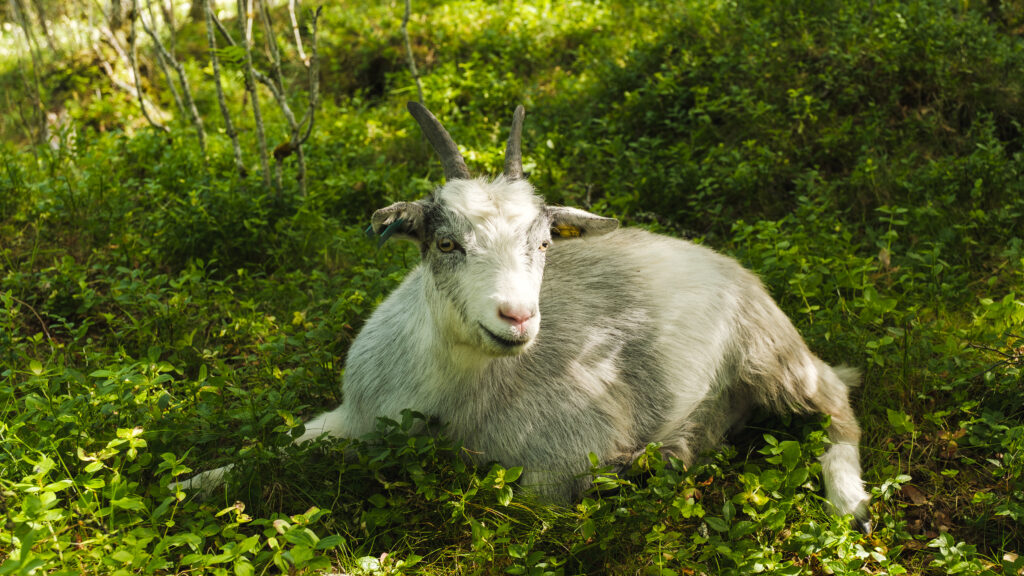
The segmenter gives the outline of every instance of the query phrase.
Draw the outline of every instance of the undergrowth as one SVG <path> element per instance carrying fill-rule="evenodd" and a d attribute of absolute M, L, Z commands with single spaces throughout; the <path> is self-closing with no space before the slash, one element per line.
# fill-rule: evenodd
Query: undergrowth
<path fill-rule="evenodd" d="M 816 352 L 827 361 L 861 367 L 865 382 L 852 393 L 864 433 L 861 449 L 876 531 L 863 535 L 829 513 L 820 489 L 825 421 L 813 418 L 755 419 L 743 434 L 687 470 L 652 446 L 626 471 L 593 468 L 594 489 L 572 506 L 552 506 L 519 489 L 520 468 L 470 467 L 442 425 L 410 410 L 400 422 L 382 421 L 373 437 L 290 446 L 307 418 L 344 400 L 344 358 L 364 319 L 418 261 L 415 250 L 395 244 L 379 249 L 361 233 L 374 208 L 423 195 L 439 183 L 441 173 L 403 107 L 416 91 L 406 65 L 398 5 L 360 2 L 324 6 L 322 106 L 307 152 L 309 195 L 301 196 L 289 163 L 281 193 L 261 188 L 252 130 L 241 133 L 251 171 L 239 177 L 206 74 L 205 30 L 185 22 L 178 34 L 210 133 L 210 151 L 201 159 L 186 118 L 177 118 L 168 134 L 143 127 L 136 105 L 80 54 L 47 54 L 44 101 L 63 123 L 44 147 L 27 144 L 20 107 L 2 110 L 0 170 L 0 539 L 0 574 L 268 573 L 427 574 L 475 573 L 812 574 L 1019 574 L 1024 567 L 1024 381 L 1024 159 L 1021 6 L 1013 2 L 694 2 L 416 2 L 409 29 L 428 105 L 448 125 L 474 172 L 499 172 L 507 123 L 515 103 L 527 105 L 523 160 L 530 179 L 551 202 L 579 205 L 658 232 L 691 238 L 733 255 L 758 274 Z M 191 472 L 235 463 L 227 487 L 204 500 L 167 487 Z M 0 87 L 24 97 L 23 67 L 8 51 L 0 59 Z M 237 117 L 248 114 L 237 69 L 225 64 Z M 155 74 L 149 84 L 156 102 L 171 106 L 164 81 Z M 268 131 L 283 134 L 284 119 L 268 116 Z"/>

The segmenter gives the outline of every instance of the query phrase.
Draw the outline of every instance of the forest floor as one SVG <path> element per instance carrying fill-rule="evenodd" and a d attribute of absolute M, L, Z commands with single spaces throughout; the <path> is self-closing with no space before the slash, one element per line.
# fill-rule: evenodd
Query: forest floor
<path fill-rule="evenodd" d="M 443 176 L 404 106 L 418 95 L 407 61 L 401 3 L 357 1 L 325 5 L 318 24 L 319 102 L 304 153 L 304 185 L 285 116 L 266 84 L 257 89 L 264 129 L 253 120 L 238 22 L 230 8 L 218 12 L 235 47 L 221 34 L 212 53 L 204 22 L 156 9 L 139 13 L 181 64 L 197 109 L 193 118 L 177 73 L 164 76 L 152 37 L 138 30 L 137 65 L 154 127 L 141 113 L 130 67 L 130 26 L 114 27 L 89 4 L 34 3 L 28 42 L 14 15 L 0 38 L 0 147 L 0 574 L 296 573 L 423 574 L 1020 574 L 1024 569 L 1024 177 L 1024 6 L 1019 2 L 886 1 L 482 2 L 415 2 L 407 30 L 425 101 L 453 134 L 474 173 L 497 174 L 513 107 L 525 104 L 524 161 L 530 180 L 550 203 L 580 206 L 636 226 L 710 245 L 754 269 L 819 357 L 863 369 L 864 382 L 851 394 L 864 431 L 861 452 L 876 530 L 862 535 L 826 509 L 818 459 L 827 444 L 822 418 L 756 418 L 742 435 L 687 471 L 650 448 L 626 474 L 592 471 L 603 489 L 570 506 L 554 506 L 519 493 L 516 468 L 473 469 L 442 428 L 430 436 L 410 434 L 420 415 L 382 424 L 370 441 L 323 441 L 285 449 L 305 419 L 342 401 L 346 351 L 368 315 L 418 261 L 416 249 L 393 241 L 380 249 L 362 233 L 374 209 L 427 194 Z M 270 37 L 282 52 L 281 92 L 300 121 L 310 105 L 311 86 L 283 4 L 267 11 L 276 33 L 254 22 L 253 66 L 271 75 Z M 166 487 L 175 479 L 230 462 L 237 470 L 224 490 L 205 500 Z M 215 85 L 213 54 L 241 151 L 237 162 Z M 297 13 L 305 53 L 312 54 L 311 12 Z M 282 160 L 260 162 L 260 133 Z"/>

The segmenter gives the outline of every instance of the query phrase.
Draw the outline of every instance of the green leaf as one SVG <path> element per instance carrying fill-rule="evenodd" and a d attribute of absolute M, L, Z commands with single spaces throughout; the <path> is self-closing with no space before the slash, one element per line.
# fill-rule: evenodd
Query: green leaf
<path fill-rule="evenodd" d="M 122 563 L 130 563 L 134 558 L 133 554 L 129 551 L 123 548 L 121 548 L 113 552 L 110 556 L 112 559 Z"/>
<path fill-rule="evenodd" d="M 314 553 L 310 547 L 305 545 L 296 545 L 282 555 L 296 567 L 304 567 L 314 557 Z"/>
<path fill-rule="evenodd" d="M 728 532 L 729 527 L 726 521 L 720 518 L 714 517 L 706 517 L 705 521 L 709 527 L 717 532 Z"/>
<path fill-rule="evenodd" d="M 521 475 L 524 467 L 514 467 L 506 469 L 504 477 L 505 482 L 511 483 L 518 479 Z"/>
<path fill-rule="evenodd" d="M 501 488 L 498 492 L 497 497 L 498 502 L 503 506 L 508 506 L 511 502 L 513 498 L 513 492 L 512 487 L 506 485 Z"/>
<path fill-rule="evenodd" d="M 795 441 L 784 441 L 779 444 L 781 452 L 781 462 L 787 470 L 792 470 L 799 463 L 801 454 L 800 444 Z"/>
<path fill-rule="evenodd" d="M 345 544 L 345 539 L 339 535 L 335 534 L 324 537 L 318 541 L 315 547 L 316 550 L 324 550 L 336 548 Z"/>
<path fill-rule="evenodd" d="M 587 518 L 580 526 L 580 530 L 581 534 L 584 539 L 589 539 L 593 537 L 596 532 L 596 525 L 593 519 Z"/>
<path fill-rule="evenodd" d="M 911 416 L 903 412 L 886 408 L 887 418 L 890 424 L 897 433 L 902 434 L 908 434 L 913 432 L 915 428 Z"/>
<path fill-rule="evenodd" d="M 43 487 L 42 492 L 58 492 L 66 489 L 74 484 L 73 480 L 67 479 L 57 481 L 53 482 Z"/>
<path fill-rule="evenodd" d="M 399 567 L 404 568 L 409 568 L 414 566 L 419 563 L 422 559 L 422 557 L 415 554 L 409 554 L 406 558 L 398 563 Z"/>
<path fill-rule="evenodd" d="M 307 528 L 288 530 L 283 536 L 286 541 L 293 544 L 306 546 L 311 549 L 316 546 L 319 539 L 312 531 Z"/>
<path fill-rule="evenodd" d="M 110 502 L 114 506 L 123 509 L 137 511 L 142 511 L 146 509 L 146 505 L 142 502 L 141 497 L 135 496 L 130 497 L 126 497 L 113 500 Z"/>

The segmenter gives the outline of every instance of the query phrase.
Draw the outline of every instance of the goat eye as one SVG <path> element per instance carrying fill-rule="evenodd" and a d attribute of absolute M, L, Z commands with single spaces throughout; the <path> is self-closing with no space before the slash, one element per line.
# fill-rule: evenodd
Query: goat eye
<path fill-rule="evenodd" d="M 450 252 L 455 249 L 456 245 L 455 242 L 448 238 L 442 238 L 437 241 L 437 246 L 440 251 L 446 253 Z"/>
<path fill-rule="evenodd" d="M 539 247 L 539 251 L 543 252 L 547 250 L 550 244 L 550 241 L 544 240 Z"/>

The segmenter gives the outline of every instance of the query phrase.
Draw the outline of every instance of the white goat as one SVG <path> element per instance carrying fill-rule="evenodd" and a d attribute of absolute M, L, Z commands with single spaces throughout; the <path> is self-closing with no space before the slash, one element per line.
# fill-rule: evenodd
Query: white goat
<path fill-rule="evenodd" d="M 868 502 L 860 475 L 858 444 L 860 432 L 848 400 L 848 389 L 859 380 L 854 368 L 831 367 L 813 355 L 786 316 L 772 300 L 757 277 L 729 258 L 699 245 L 638 230 L 617 230 L 618 221 L 571 208 L 547 206 L 523 177 L 520 149 L 523 108 L 515 110 L 503 175 L 493 180 L 472 179 L 454 142 L 434 116 L 419 103 L 408 106 L 444 164 L 447 183 L 422 201 L 397 203 L 373 213 L 371 228 L 384 239 L 396 234 L 419 245 L 423 261 L 372 314 L 347 355 L 343 405 L 308 422 L 299 443 L 323 435 L 358 438 L 374 430 L 377 416 L 396 418 L 408 407 L 440 419 L 477 459 L 525 467 L 523 483 L 556 500 L 571 500 L 588 486 L 588 452 L 609 463 L 627 462 L 653 441 L 687 464 L 709 449 L 756 404 L 778 412 L 821 412 L 832 416 L 828 432 L 831 444 L 821 458 L 827 496 L 838 515 L 852 514 L 863 530 L 870 530 Z M 185 486 L 207 488 L 220 482 L 226 468 L 200 474 Z"/>

